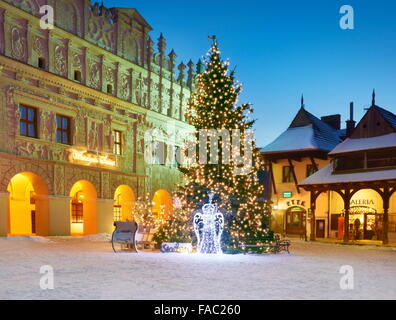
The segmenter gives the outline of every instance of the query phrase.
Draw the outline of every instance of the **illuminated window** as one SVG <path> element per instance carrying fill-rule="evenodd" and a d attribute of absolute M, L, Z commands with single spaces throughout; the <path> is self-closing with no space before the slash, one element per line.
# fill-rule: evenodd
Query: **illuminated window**
<path fill-rule="evenodd" d="M 72 213 L 71 222 L 74 223 L 83 223 L 83 204 L 81 198 L 84 196 L 78 194 L 82 191 L 78 191 L 73 198 L 72 203 Z"/>
<path fill-rule="evenodd" d="M 292 167 L 290 166 L 283 166 L 282 178 L 282 182 L 285 183 L 295 182 L 294 181 L 293 173 L 292 171 Z"/>
<path fill-rule="evenodd" d="M 73 200 L 72 207 L 72 223 L 83 223 L 83 204 L 78 202 L 74 202 Z"/>
<path fill-rule="evenodd" d="M 56 140 L 58 143 L 67 144 L 71 144 L 71 134 L 70 123 L 71 121 L 69 117 L 64 116 L 60 115 L 56 115 L 57 129 L 56 136 Z"/>
<path fill-rule="evenodd" d="M 20 135 L 21 135 L 34 138 L 38 138 L 37 131 L 37 109 L 32 107 L 24 106 L 21 105 L 19 108 L 20 114 Z"/>
<path fill-rule="evenodd" d="M 117 130 L 114 130 L 113 132 L 114 142 L 113 153 L 117 155 L 121 155 L 122 153 L 122 132 Z"/>

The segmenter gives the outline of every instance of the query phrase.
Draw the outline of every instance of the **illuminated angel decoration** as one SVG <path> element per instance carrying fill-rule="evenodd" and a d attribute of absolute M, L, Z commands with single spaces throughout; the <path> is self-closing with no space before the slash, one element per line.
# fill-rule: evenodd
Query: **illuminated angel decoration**
<path fill-rule="evenodd" d="M 217 205 L 212 203 L 212 201 L 215 193 L 211 192 L 209 194 L 209 203 L 205 204 L 202 208 L 202 212 L 198 211 L 194 216 L 193 222 L 194 226 L 194 230 L 197 238 L 197 249 L 199 253 L 210 254 L 222 254 L 221 245 L 221 237 L 223 232 L 224 226 L 224 217 L 222 213 L 218 211 Z"/>

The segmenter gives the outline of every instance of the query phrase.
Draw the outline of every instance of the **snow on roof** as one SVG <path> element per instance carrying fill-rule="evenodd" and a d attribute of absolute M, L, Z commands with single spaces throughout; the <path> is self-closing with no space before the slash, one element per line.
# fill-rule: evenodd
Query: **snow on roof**
<path fill-rule="evenodd" d="M 302 150 L 312 150 L 316 149 L 316 148 L 313 142 L 314 138 L 314 131 L 312 125 L 307 125 L 309 126 L 290 128 L 284 132 L 275 140 L 271 143 L 265 147 L 260 150 L 263 152 L 276 152 L 281 151 Z"/>
<path fill-rule="evenodd" d="M 363 172 L 352 173 L 338 174 L 332 174 L 333 169 L 331 163 L 325 167 L 309 177 L 300 183 L 299 185 L 304 186 L 313 185 L 328 184 L 362 182 L 392 180 L 396 180 L 396 169 L 392 170 L 371 171 Z"/>
<path fill-rule="evenodd" d="M 276 139 L 272 143 L 261 149 L 261 152 L 266 153 L 271 153 L 285 151 L 318 150 L 330 151 L 343 140 L 340 139 L 341 132 L 333 128 L 329 125 L 316 117 L 303 108 L 301 108 L 289 128 L 285 131 Z"/>
<path fill-rule="evenodd" d="M 396 147 L 396 133 L 392 133 L 386 135 L 368 138 L 364 138 L 354 139 L 349 138 L 342 142 L 341 144 L 337 145 L 335 149 L 328 154 L 330 155 L 334 155 L 338 154 L 358 151 L 365 150 L 380 149 L 387 148 Z"/>

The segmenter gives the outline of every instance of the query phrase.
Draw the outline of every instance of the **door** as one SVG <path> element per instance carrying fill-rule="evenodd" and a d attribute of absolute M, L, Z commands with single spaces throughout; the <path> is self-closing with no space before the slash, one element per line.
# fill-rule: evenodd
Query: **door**
<path fill-rule="evenodd" d="M 316 237 L 319 238 L 325 238 L 325 220 L 316 220 Z"/>
<path fill-rule="evenodd" d="M 291 207 L 293 208 L 289 208 L 286 212 L 286 233 L 288 234 L 301 235 L 305 233 L 305 229 L 306 225 L 305 221 L 306 217 L 306 212 L 303 208 L 299 207 Z"/>

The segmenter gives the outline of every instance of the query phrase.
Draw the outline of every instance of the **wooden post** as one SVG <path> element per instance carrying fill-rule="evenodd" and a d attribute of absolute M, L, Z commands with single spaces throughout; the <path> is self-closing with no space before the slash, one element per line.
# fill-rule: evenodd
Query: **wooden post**
<path fill-rule="evenodd" d="M 315 215 L 316 207 L 316 200 L 318 196 L 321 193 L 318 191 L 311 191 L 310 194 L 310 199 L 311 217 L 311 226 L 310 241 L 316 241 L 316 219 Z"/>
<path fill-rule="evenodd" d="M 383 207 L 384 213 L 383 220 L 382 237 L 382 241 L 383 245 L 387 245 L 389 242 L 388 236 L 389 226 L 389 206 L 390 202 L 391 192 L 389 187 L 385 187 L 383 193 L 381 194 L 383 202 Z"/>
<path fill-rule="evenodd" d="M 288 159 L 288 161 L 290 168 L 292 171 L 292 173 L 295 184 L 298 194 L 300 194 L 300 189 L 298 183 L 297 177 L 294 169 L 294 166 L 291 159 Z"/>
<path fill-rule="evenodd" d="M 343 241 L 346 243 L 350 242 L 349 241 L 349 218 L 350 204 L 350 200 L 353 193 L 352 193 L 350 189 L 345 189 L 345 191 L 343 195 L 344 205 L 344 213 L 345 211 L 344 218 L 344 234 Z"/>

